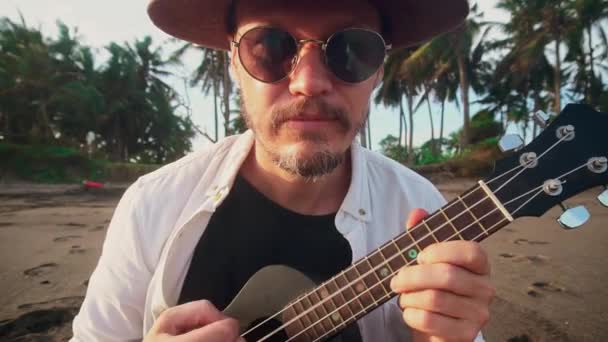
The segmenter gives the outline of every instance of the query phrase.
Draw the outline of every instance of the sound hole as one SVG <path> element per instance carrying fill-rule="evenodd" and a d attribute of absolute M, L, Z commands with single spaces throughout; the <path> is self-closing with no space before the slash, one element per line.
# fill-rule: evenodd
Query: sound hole
<path fill-rule="evenodd" d="M 254 327 L 257 327 L 251 331 L 247 334 L 243 336 L 247 342 L 255 342 L 265 337 L 270 334 L 274 331 L 281 327 L 282 323 L 280 320 L 272 319 L 266 322 L 267 317 L 266 317 L 255 320 L 245 331 L 248 331 Z M 286 332 L 282 329 L 275 333 L 264 341 L 273 342 L 285 342 L 288 338 Z M 259 323 L 261 325 L 258 327 Z M 265 322 L 262 324 L 260 323 Z"/>

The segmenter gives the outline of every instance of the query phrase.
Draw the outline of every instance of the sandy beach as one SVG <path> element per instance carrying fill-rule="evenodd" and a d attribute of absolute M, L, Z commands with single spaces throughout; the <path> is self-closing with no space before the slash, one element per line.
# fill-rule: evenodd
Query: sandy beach
<path fill-rule="evenodd" d="M 62 185 L 0 184 L 0 301 L 0 341 L 65 341 L 71 336 L 71 319 L 77 311 L 85 293 L 88 279 L 98 259 L 107 226 L 124 186 L 117 186 L 95 192 L 85 191 L 76 185 Z M 492 319 L 484 330 L 487 341 L 608 341 L 608 270 L 604 262 L 608 256 L 608 211 L 594 199 L 599 190 L 592 189 L 571 200 L 569 204 L 586 204 L 592 215 L 591 220 L 579 230 L 565 231 L 555 221 L 561 210 L 554 209 L 542 218 L 530 218 L 519 220 L 482 242 L 491 257 L 493 278 L 497 288 L 497 296 L 492 305 Z M 447 198 L 454 197 L 474 183 L 470 180 L 448 180 L 437 185 Z"/>

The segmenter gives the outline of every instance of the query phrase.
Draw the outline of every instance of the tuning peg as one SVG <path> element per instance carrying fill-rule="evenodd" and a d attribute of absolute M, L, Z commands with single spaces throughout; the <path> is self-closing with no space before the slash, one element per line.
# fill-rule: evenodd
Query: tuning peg
<path fill-rule="evenodd" d="M 561 204 L 560 205 L 564 213 L 557 219 L 563 229 L 574 229 L 578 228 L 587 222 L 590 218 L 590 214 L 586 207 L 582 205 L 577 206 L 572 208 L 568 208 Z"/>
<path fill-rule="evenodd" d="M 543 129 L 547 127 L 551 118 L 551 115 L 541 110 L 537 110 L 539 111 L 534 112 L 532 116 L 533 119 L 535 123 Z"/>
<path fill-rule="evenodd" d="M 608 186 L 604 186 L 604 190 L 605 189 L 597 198 L 601 204 L 607 207 L 608 207 Z"/>
<path fill-rule="evenodd" d="M 524 143 L 523 139 L 518 135 L 516 134 L 507 134 L 500 139 L 498 145 L 499 148 L 503 153 L 506 152 L 516 151 L 523 147 Z"/>

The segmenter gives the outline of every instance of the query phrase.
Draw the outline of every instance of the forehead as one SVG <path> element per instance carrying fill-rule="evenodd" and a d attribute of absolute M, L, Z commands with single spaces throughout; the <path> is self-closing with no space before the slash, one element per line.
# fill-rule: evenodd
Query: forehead
<path fill-rule="evenodd" d="M 237 32 L 241 33 L 252 27 L 260 25 L 271 25 L 281 27 L 301 38 L 321 38 L 326 37 L 338 30 L 348 27 L 366 27 L 380 32 L 381 25 L 379 13 L 375 7 L 365 0 L 305 0 L 301 1 L 287 0 L 241 0 L 237 2 L 235 19 Z"/>

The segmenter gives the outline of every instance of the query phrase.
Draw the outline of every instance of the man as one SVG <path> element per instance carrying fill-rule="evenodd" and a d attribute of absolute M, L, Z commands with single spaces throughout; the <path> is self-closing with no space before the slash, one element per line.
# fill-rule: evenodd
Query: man
<path fill-rule="evenodd" d="M 424 41 L 461 23 L 468 11 L 466 0 L 304 1 L 152 0 L 148 11 L 155 24 L 172 35 L 202 45 L 231 51 L 231 71 L 240 86 L 244 113 L 250 131 L 240 136 L 230 137 L 139 179 L 123 196 L 111 222 L 99 263 L 91 278 L 84 304 L 74 322 L 74 341 L 144 340 L 149 341 L 236 341 L 239 337 L 236 322 L 220 312 L 229 304 L 250 276 L 267 265 L 286 264 L 317 280 L 325 280 L 400 233 L 410 211 L 409 227 L 445 202 L 431 184 L 404 167 L 353 142 L 366 120 L 372 92 L 382 79 L 382 63 L 389 46 L 401 47 Z M 494 291 L 490 283 L 488 259 L 476 242 L 454 241 L 431 245 L 418 256 L 419 265 L 401 269 L 391 282 L 391 289 L 400 295 L 350 326 L 338 338 L 349 341 L 473 341 L 488 318 L 488 307 Z"/>

